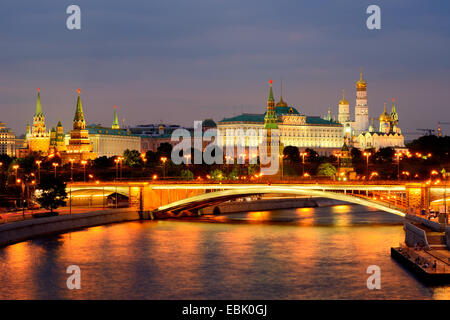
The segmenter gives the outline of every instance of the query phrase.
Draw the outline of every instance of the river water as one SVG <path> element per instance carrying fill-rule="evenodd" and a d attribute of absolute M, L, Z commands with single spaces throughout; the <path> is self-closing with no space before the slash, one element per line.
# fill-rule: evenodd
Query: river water
<path fill-rule="evenodd" d="M 70 233 L 31 240 L 0 249 L 0 299 L 7 299 L 450 299 L 450 286 L 430 287 L 424 285 L 390 257 L 390 247 L 404 240 L 401 218 L 358 205 L 339 205 L 330 207 L 279 210 L 233 214 L 215 217 L 211 222 L 185 221 L 157 221 L 131 222 L 90 228 Z M 68 265 L 78 265 L 81 270 L 81 290 L 69 290 L 66 285 Z M 381 267 L 381 290 L 368 290 L 366 284 L 368 276 L 366 270 L 371 264 Z"/>

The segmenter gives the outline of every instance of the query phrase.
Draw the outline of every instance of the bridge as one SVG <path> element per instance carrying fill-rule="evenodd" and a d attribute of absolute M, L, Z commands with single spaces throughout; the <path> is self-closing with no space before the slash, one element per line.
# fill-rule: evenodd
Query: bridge
<path fill-rule="evenodd" d="M 419 183 L 375 183 L 367 184 L 363 182 L 340 183 L 336 182 L 296 183 L 292 182 L 271 184 L 263 183 L 222 183 L 216 182 L 206 183 L 179 181 L 122 181 L 117 182 L 75 183 L 68 184 L 67 189 L 73 199 L 86 197 L 91 198 L 91 204 L 96 199 L 104 201 L 105 197 L 119 195 L 128 199 L 129 206 L 143 212 L 150 211 L 161 217 L 170 216 L 196 215 L 199 210 L 203 208 L 239 198 L 257 195 L 286 195 L 328 198 L 371 207 L 390 213 L 403 216 L 407 213 L 417 213 L 423 208 L 428 209 L 431 203 L 442 201 L 446 191 L 445 186 L 431 186 Z"/>

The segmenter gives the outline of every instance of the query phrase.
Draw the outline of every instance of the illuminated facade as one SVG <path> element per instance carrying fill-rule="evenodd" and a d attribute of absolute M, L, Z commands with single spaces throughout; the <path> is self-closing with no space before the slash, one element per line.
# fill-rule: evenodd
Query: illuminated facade
<path fill-rule="evenodd" d="M 93 147 L 92 151 L 99 157 L 104 156 L 110 157 L 123 155 L 125 150 L 134 150 L 141 151 L 141 137 L 138 135 L 130 133 L 127 129 L 120 129 L 117 115 L 116 106 L 114 108 L 114 116 L 112 125 L 110 128 L 97 125 L 90 125 L 86 127 L 89 133 L 89 139 Z"/>
<path fill-rule="evenodd" d="M 375 131 L 373 124 L 366 133 L 365 131 L 358 136 L 355 146 L 361 149 L 368 149 L 373 148 L 377 149 L 389 147 L 396 148 L 405 148 L 404 141 L 404 137 L 398 125 L 399 121 L 399 117 L 395 105 L 395 100 L 392 98 L 392 108 L 389 114 L 386 109 L 386 104 L 384 104 L 384 110 L 379 119 L 379 130 Z"/>
<path fill-rule="evenodd" d="M 0 154 L 5 154 L 11 157 L 16 155 L 15 154 L 16 138 L 14 132 L 10 129 L 6 127 L 5 123 L 1 122 L 0 123 Z"/>
<path fill-rule="evenodd" d="M 280 144 L 284 146 L 295 146 L 301 149 L 311 148 L 323 155 L 330 155 L 335 151 L 339 151 L 344 142 L 343 125 L 335 121 L 330 118 L 326 119 L 316 116 L 307 116 L 299 113 L 297 109 L 288 105 L 281 96 L 279 101 L 273 108 L 274 114 L 270 115 L 270 124 L 278 126 L 280 138 Z M 224 119 L 218 123 L 218 129 L 223 139 L 222 143 L 227 146 L 235 146 L 240 143 L 247 147 L 255 147 L 263 143 L 264 136 L 260 135 L 260 129 L 264 129 L 267 121 L 268 111 L 264 114 L 246 114 Z M 240 128 L 246 133 L 244 137 L 238 133 Z M 244 141 L 240 142 L 242 138 Z"/>

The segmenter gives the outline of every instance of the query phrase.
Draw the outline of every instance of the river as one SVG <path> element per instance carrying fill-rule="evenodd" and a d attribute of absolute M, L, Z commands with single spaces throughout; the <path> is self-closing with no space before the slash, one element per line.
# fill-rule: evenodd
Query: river
<path fill-rule="evenodd" d="M 6 299 L 450 299 L 450 286 L 433 287 L 425 286 L 390 257 L 390 247 L 404 240 L 402 218 L 357 205 L 339 205 L 330 207 L 289 209 L 231 214 L 214 217 L 210 222 L 190 221 L 148 221 L 106 225 L 59 235 L 43 237 L 20 243 L 0 249 L 0 299 Z M 368 276 L 366 270 L 371 264 L 381 267 L 381 290 L 368 290 L 366 284 Z M 71 264 L 81 268 L 81 290 L 68 290 L 66 284 L 68 276 L 66 269 Z"/>

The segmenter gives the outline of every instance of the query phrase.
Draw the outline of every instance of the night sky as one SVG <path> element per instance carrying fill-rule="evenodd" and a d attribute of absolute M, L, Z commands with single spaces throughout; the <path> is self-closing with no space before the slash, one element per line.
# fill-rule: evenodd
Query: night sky
<path fill-rule="evenodd" d="M 129 125 L 161 122 L 193 126 L 193 121 L 212 117 L 215 121 L 244 112 L 262 114 L 265 110 L 269 79 L 274 79 L 274 92 L 278 100 L 280 79 L 283 78 L 283 98 L 303 113 L 309 115 L 325 115 L 329 106 L 337 118 L 337 104 L 344 87 L 354 116 L 355 86 L 361 66 L 368 84 L 369 116 L 378 118 L 383 110 L 383 102 L 388 102 L 389 112 L 392 97 L 396 97 L 401 127 L 404 132 L 417 133 L 416 128 L 436 128 L 438 121 L 450 121 L 450 27 L 450 2 L 414 0 L 378 1 L 333 0 L 328 1 L 272 0 L 163 0 L 141 1 L 59 0 L 47 1 L 2 0 L 0 4 L 0 119 L 18 134 L 24 134 L 27 121 L 31 123 L 36 101 L 36 88 L 40 87 L 47 128 L 52 128 L 60 118 L 66 131 L 70 128 L 75 109 L 77 87 L 81 88 L 83 105 L 87 122 L 111 126 L 114 105 L 118 105 L 119 118 Z M 381 6 L 382 30 L 368 30 L 366 26 L 366 9 L 371 3 Z M 82 29 L 70 31 L 66 27 L 66 8 L 72 4 L 81 6 Z M 450 134 L 450 125 L 442 128 Z M 417 135 L 406 135 L 407 140 L 413 138 Z"/>

